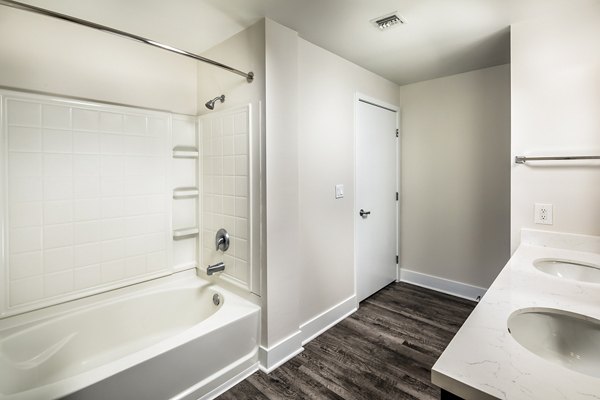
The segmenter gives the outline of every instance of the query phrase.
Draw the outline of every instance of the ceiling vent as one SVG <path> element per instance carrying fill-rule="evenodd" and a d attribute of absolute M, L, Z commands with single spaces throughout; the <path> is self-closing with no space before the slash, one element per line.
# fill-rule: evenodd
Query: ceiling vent
<path fill-rule="evenodd" d="M 406 23 L 406 20 L 398 15 L 396 12 L 391 13 L 371 20 L 371 23 L 379 29 L 383 31 L 384 30 L 399 24 L 401 25 Z"/>

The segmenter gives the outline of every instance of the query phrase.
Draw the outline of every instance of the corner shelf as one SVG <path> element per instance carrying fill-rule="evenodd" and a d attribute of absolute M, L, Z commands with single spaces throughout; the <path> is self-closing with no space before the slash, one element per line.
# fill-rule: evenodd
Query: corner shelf
<path fill-rule="evenodd" d="M 191 238 L 200 236 L 199 235 L 199 229 L 195 227 L 194 228 L 190 228 L 178 229 L 173 231 L 173 240 L 179 240 Z"/>
<path fill-rule="evenodd" d="M 198 198 L 199 196 L 199 188 L 197 187 L 179 187 L 181 188 L 177 188 L 173 189 L 173 199 L 177 199 Z"/>
<path fill-rule="evenodd" d="M 177 146 L 173 148 L 173 158 L 195 159 L 199 158 L 199 152 L 198 148 L 189 146 Z"/>

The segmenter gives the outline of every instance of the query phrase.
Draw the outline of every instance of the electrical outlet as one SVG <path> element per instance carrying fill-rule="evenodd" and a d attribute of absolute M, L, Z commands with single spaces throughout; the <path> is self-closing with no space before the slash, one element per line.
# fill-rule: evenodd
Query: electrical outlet
<path fill-rule="evenodd" d="M 535 203 L 535 209 L 534 220 L 535 224 L 553 225 L 553 204 L 547 204 Z"/>

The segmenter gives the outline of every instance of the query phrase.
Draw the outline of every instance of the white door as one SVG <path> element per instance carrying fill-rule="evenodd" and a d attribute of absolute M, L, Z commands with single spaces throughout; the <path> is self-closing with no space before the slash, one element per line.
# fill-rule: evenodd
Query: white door
<path fill-rule="evenodd" d="M 397 219 L 397 160 L 397 112 L 393 110 L 359 99 L 357 108 L 356 169 L 356 201 L 355 205 L 356 231 L 356 280 L 358 301 L 362 301 L 396 279 Z"/>

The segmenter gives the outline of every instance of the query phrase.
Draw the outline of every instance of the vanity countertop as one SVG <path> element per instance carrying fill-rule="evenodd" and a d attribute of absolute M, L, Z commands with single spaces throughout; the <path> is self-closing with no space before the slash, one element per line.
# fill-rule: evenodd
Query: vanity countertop
<path fill-rule="evenodd" d="M 528 351 L 515 340 L 508 331 L 507 320 L 514 311 L 525 308 L 539 307 L 559 309 L 600 319 L 600 284 L 561 279 L 541 272 L 532 265 L 534 260 L 545 258 L 571 260 L 600 265 L 600 238 L 580 235 L 560 234 L 529 230 L 522 230 L 522 243 L 433 367 L 432 380 L 434 384 L 466 399 L 569 399 L 600 399 L 600 379 L 580 373 L 550 362 Z"/>

